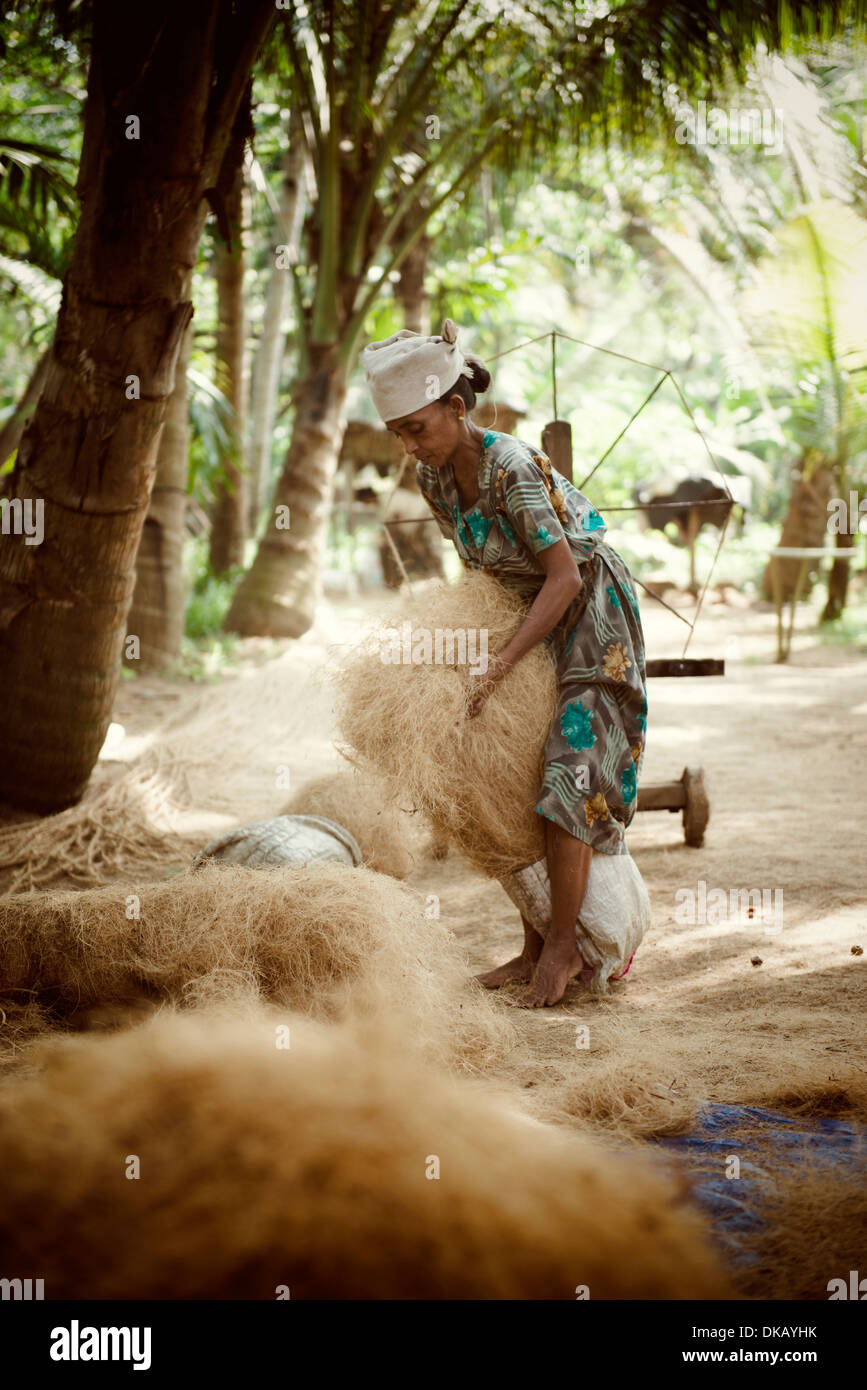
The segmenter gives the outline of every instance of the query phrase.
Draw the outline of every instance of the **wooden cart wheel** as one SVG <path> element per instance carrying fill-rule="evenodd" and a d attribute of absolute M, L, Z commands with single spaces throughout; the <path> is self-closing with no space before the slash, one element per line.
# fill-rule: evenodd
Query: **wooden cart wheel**
<path fill-rule="evenodd" d="M 684 770 L 682 778 L 685 794 L 685 802 L 682 815 L 685 843 L 691 847 L 700 847 L 703 843 L 705 830 L 709 819 L 709 801 L 704 782 L 703 768 L 689 767 Z"/>

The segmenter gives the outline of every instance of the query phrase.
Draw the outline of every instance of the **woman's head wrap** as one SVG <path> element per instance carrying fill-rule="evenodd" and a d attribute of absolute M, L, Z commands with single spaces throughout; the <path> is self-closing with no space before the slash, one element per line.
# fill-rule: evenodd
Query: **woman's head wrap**
<path fill-rule="evenodd" d="M 363 351 L 361 361 L 365 371 L 365 378 L 378 413 L 384 422 L 401 418 L 436 401 L 463 375 L 472 379 L 471 358 L 464 355 L 457 343 L 457 328 L 453 320 L 446 318 L 442 326 L 442 334 L 427 337 L 405 329 L 384 340 L 371 342 Z"/>

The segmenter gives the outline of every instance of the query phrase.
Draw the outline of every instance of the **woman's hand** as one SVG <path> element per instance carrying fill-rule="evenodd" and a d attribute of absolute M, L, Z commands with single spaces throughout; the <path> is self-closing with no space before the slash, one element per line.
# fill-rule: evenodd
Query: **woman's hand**
<path fill-rule="evenodd" d="M 469 678 L 466 693 L 466 718 L 472 718 L 479 714 L 488 698 L 498 684 L 511 669 L 511 664 L 496 656 L 489 660 L 487 672 Z"/>

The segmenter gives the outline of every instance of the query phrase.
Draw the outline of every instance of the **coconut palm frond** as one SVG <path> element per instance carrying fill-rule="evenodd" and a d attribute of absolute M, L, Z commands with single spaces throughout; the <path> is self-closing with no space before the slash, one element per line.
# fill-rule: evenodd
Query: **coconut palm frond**
<path fill-rule="evenodd" d="M 24 200 L 33 215 L 39 214 L 44 219 L 52 212 L 57 212 L 74 219 L 78 213 L 78 201 L 74 186 L 59 166 L 73 161 L 58 148 L 41 142 L 21 139 L 0 133 L 0 200 L 17 207 Z"/>
<path fill-rule="evenodd" d="M 707 96 L 747 80 L 749 62 L 762 46 L 769 52 L 796 52 L 817 39 L 824 42 L 847 28 L 853 37 L 863 37 L 867 28 L 866 0 L 788 0 L 778 7 L 755 0 L 719 0 L 711 5 L 697 5 L 694 0 L 636 0 L 632 3 L 582 8 L 576 16 L 574 3 L 546 3 L 546 13 L 559 27 L 560 40 L 553 45 L 541 81 L 537 72 L 529 93 L 511 105 L 517 126 L 508 150 L 513 161 L 523 163 L 525 151 L 534 159 L 538 147 L 548 145 L 555 129 L 586 149 L 600 137 L 606 142 L 616 133 L 627 142 L 637 144 L 658 133 L 661 123 L 674 133 L 675 122 L 669 107 L 672 86 L 685 95 Z M 520 73 L 516 73 L 514 89 L 520 84 Z"/>
<path fill-rule="evenodd" d="M 71 255 L 72 237 L 78 214 L 78 201 L 74 186 L 62 168 L 75 162 L 57 146 L 0 132 L 0 251 L 10 260 L 28 262 L 43 274 L 59 280 L 63 278 Z M 68 236 L 61 235 L 65 224 L 69 229 Z"/>
<path fill-rule="evenodd" d="M 863 274 L 867 258 L 867 224 L 850 207 L 830 198 L 811 204 L 778 233 L 778 253 L 762 262 L 762 281 L 748 294 L 746 307 L 753 319 L 756 344 L 773 352 L 783 347 L 802 364 L 831 363 L 836 370 L 854 373 L 867 368 L 867 277 Z"/>
<path fill-rule="evenodd" d="M 193 367 L 188 367 L 187 374 L 188 402 L 191 431 L 190 466 L 188 476 L 188 492 L 192 492 L 204 480 L 206 488 L 217 477 L 233 441 L 235 421 L 235 411 L 224 394 L 206 374 Z"/>
<path fill-rule="evenodd" d="M 33 216 L 24 208 L 14 206 L 0 199 L 0 252 L 13 259 L 28 263 L 53 279 L 63 280 L 71 255 L 73 240 L 73 231 L 69 232 L 59 245 L 53 240 L 45 224 Z"/>
<path fill-rule="evenodd" d="M 59 312 L 62 288 L 58 279 L 52 275 L 47 274 L 38 266 L 12 256 L 0 254 L 0 275 L 12 281 L 18 290 L 24 294 L 29 301 L 43 311 L 46 321 L 53 321 Z"/>

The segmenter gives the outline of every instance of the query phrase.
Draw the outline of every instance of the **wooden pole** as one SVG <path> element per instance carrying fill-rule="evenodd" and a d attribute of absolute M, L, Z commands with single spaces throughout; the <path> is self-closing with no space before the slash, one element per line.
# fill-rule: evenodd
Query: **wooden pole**
<path fill-rule="evenodd" d="M 542 448 L 556 470 L 569 481 L 573 481 L 572 433 L 569 421 L 555 420 L 546 425 L 542 434 Z"/>

